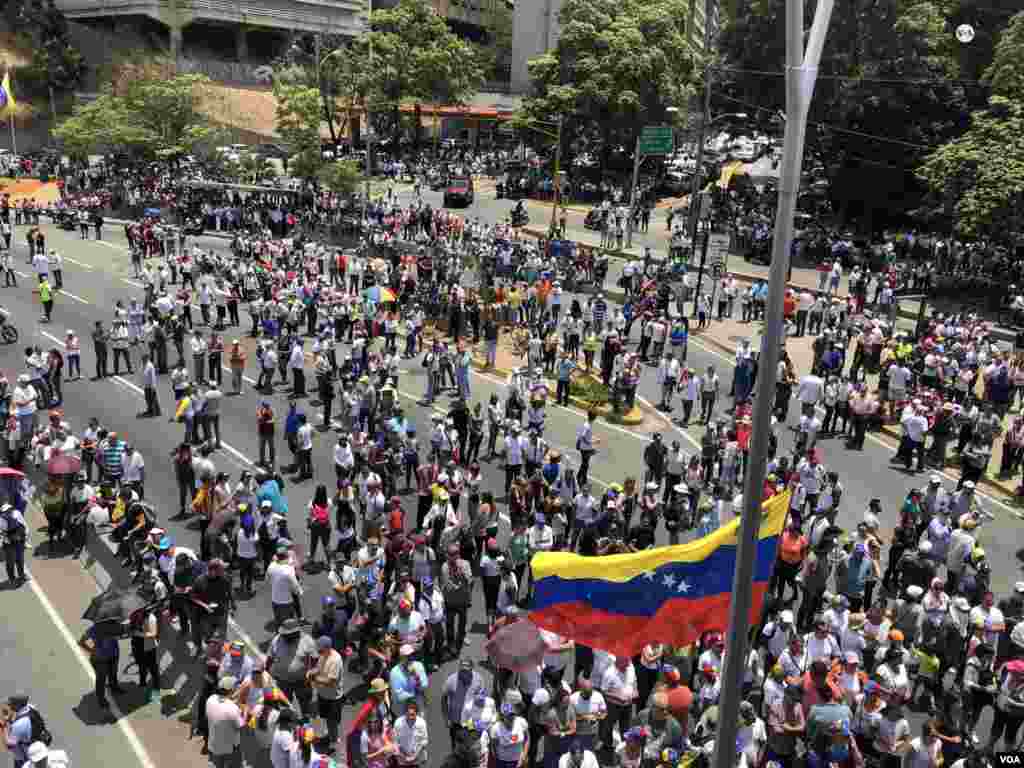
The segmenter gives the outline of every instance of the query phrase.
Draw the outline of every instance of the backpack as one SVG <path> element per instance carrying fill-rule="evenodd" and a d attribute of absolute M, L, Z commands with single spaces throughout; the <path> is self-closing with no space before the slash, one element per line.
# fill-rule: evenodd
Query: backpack
<path fill-rule="evenodd" d="M 327 507 L 318 505 L 312 505 L 311 512 L 311 520 L 313 524 L 320 526 L 326 526 L 330 524 L 330 520 Z"/>
<path fill-rule="evenodd" d="M 29 707 L 28 714 L 31 724 L 31 743 L 39 741 L 49 747 L 54 741 L 52 733 L 48 729 L 42 716 L 34 707 Z"/>

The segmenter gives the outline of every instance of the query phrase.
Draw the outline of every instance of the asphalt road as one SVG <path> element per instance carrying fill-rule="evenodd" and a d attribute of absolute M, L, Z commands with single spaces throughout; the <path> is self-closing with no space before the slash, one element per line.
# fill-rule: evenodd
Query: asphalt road
<path fill-rule="evenodd" d="M 0 299 L 10 309 L 23 337 L 19 345 L 0 349 L 0 364 L 10 378 L 23 370 L 23 346 L 37 342 L 45 348 L 62 339 L 66 328 L 74 328 L 86 339 L 95 319 L 110 320 L 115 300 L 141 295 L 141 288 L 132 281 L 126 248 L 113 227 L 108 227 L 109 243 L 81 242 L 76 235 L 45 227 L 49 243 L 65 256 L 65 285 L 70 294 L 58 295 L 52 324 L 39 324 L 39 305 L 30 291 L 34 278 L 19 278 L 19 288 L 1 290 Z M 163 523 L 175 510 L 177 495 L 167 455 L 181 438 L 181 427 L 161 419 L 136 419 L 143 402 L 136 375 L 97 382 L 83 380 L 65 385 L 65 413 L 75 429 L 80 429 L 89 416 L 97 416 L 104 425 L 126 435 L 141 451 L 147 460 L 147 497 L 155 501 Z M 864 452 L 848 452 L 837 439 L 821 441 L 824 462 L 839 471 L 846 487 L 840 524 L 852 529 L 871 497 L 881 497 L 886 514 L 882 524 L 890 528 L 906 489 L 925 482 L 890 467 L 891 445 L 870 439 Z M 241 398 L 225 398 L 222 407 L 222 425 L 225 448 L 214 456 L 218 469 L 237 475 L 256 458 L 255 397 L 251 390 Z M 617 482 L 642 472 L 642 451 L 650 430 L 627 430 L 598 422 L 596 433 L 604 445 L 592 464 L 591 476 L 599 483 Z M 989 552 L 995 568 L 994 588 L 1003 595 L 1020 576 L 1019 523 L 996 499 L 989 502 L 998 519 L 981 530 L 981 543 Z M 292 531 L 303 531 L 303 511 L 317 481 L 332 482 L 332 434 L 319 434 L 314 451 L 315 481 L 287 487 Z M 259 582 L 256 596 L 241 602 L 231 631 L 257 647 L 269 640 L 271 614 L 267 587 Z M 408 362 L 399 384 L 407 414 L 422 435 L 429 416 L 427 409 L 414 404 L 423 392 L 423 377 L 417 360 Z M 551 407 L 548 422 L 549 441 L 574 458 L 575 428 L 583 418 L 580 411 Z M 439 762 L 446 753 L 447 738 L 439 712 L 440 687 L 452 668 L 451 663 L 432 676 L 428 726 L 438 748 L 431 752 Z M 68 572 L 46 584 L 38 581 L 54 603 L 66 585 L 78 594 L 83 591 L 79 566 L 70 563 Z M 730 359 L 695 342 L 690 349 L 690 363 L 699 368 L 713 362 L 728 382 Z M 327 584 L 325 574 L 305 576 L 305 615 L 315 617 Z M 27 664 L 15 683 L 30 690 L 37 699 L 51 686 L 46 665 L 30 671 Z M 478 589 L 471 618 L 471 645 L 463 654 L 479 660 L 483 635 L 482 596 Z M 195 683 L 195 670 L 175 656 L 164 660 L 177 666 L 164 683 L 186 690 Z M 137 702 L 129 719 L 159 718 L 160 709 L 172 714 L 181 702 L 168 695 L 162 705 Z M 485 401 L 491 392 L 503 390 L 503 381 L 473 372 L 472 399 Z M 663 421 L 666 438 L 684 440 L 684 449 L 695 452 L 700 429 L 681 430 Z M 501 496 L 503 473 L 499 465 L 484 466 L 484 488 Z M 174 521 L 166 524 L 175 540 L 196 547 L 198 535 Z M 59 611 L 74 637 L 84 629 L 79 607 Z M 94 359 L 89 341 L 83 341 L 83 372 L 92 374 Z M 156 734 L 152 739 L 154 754 L 172 754 L 178 742 L 169 747 Z M 641 385 L 642 396 L 657 397 L 652 373 Z M 16 648 L 32 657 L 38 645 L 27 637 Z M 287 406 L 282 390 L 273 396 L 275 411 L 283 415 Z M 91 747 L 75 735 L 67 744 L 74 753 Z M 226 243 L 218 238 L 201 238 L 202 247 L 225 248 Z M 159 392 L 166 415 L 172 403 L 168 385 Z M 25 274 L 24 251 L 18 250 L 19 269 Z M 67 703 L 54 698 L 53 707 L 67 709 Z M 782 434 L 783 449 L 790 445 L 790 435 Z M 278 456 L 288 457 L 282 439 Z M 347 680 L 351 688 L 359 682 L 353 674 Z M 181 753 L 199 751 L 194 745 Z M 76 689 L 88 687 L 76 682 Z"/>

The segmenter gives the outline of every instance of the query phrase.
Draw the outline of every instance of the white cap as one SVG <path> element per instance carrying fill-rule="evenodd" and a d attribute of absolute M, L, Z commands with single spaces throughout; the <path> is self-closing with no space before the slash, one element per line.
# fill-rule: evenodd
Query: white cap
<path fill-rule="evenodd" d="M 932 551 L 933 547 L 932 543 L 928 540 L 924 540 L 919 543 L 918 548 L 917 548 L 919 552 L 924 553 L 929 553 Z"/>
<path fill-rule="evenodd" d="M 914 584 L 907 587 L 906 592 L 907 596 L 912 599 L 919 599 L 923 596 L 924 590 L 918 585 Z"/>
<path fill-rule="evenodd" d="M 974 481 L 967 481 L 963 483 L 963 488 L 972 490 L 975 489 L 976 485 Z"/>
<path fill-rule="evenodd" d="M 792 611 L 788 609 L 781 611 L 779 616 L 781 623 L 786 624 L 794 624 L 794 616 Z"/>
<path fill-rule="evenodd" d="M 880 527 L 880 523 L 879 519 L 875 514 L 871 513 L 866 513 L 864 516 L 863 522 L 865 526 L 871 529 L 876 529 Z"/>
<path fill-rule="evenodd" d="M 28 747 L 27 754 L 28 760 L 33 763 L 37 763 L 47 758 L 49 754 L 49 749 L 42 741 L 35 741 Z"/>
<path fill-rule="evenodd" d="M 1019 594 L 1024 594 L 1024 581 L 1019 581 L 1014 584 L 1014 591 Z"/>
<path fill-rule="evenodd" d="M 402 644 L 399 649 L 399 656 L 405 658 L 413 655 L 414 649 L 411 644 Z"/>
<path fill-rule="evenodd" d="M 549 693 L 546 688 L 540 687 L 533 695 L 531 701 L 532 701 L 532 705 L 536 707 L 545 706 L 550 703 L 551 698 Z"/>

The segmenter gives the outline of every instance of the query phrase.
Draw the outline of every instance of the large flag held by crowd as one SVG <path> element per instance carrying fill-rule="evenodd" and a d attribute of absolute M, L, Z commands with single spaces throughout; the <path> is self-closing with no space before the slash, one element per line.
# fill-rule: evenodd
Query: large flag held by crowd
<path fill-rule="evenodd" d="M 699 639 L 703 632 L 727 628 L 738 543 L 739 517 L 708 536 L 689 543 L 656 548 L 637 553 L 591 557 L 562 552 L 537 554 L 531 561 L 535 587 L 529 618 L 534 624 L 586 645 L 626 657 L 638 654 L 646 644 L 657 643 L 685 646 Z M 776 496 L 763 504 L 754 577 L 751 622 L 757 621 L 776 557 L 777 543 L 784 526 L 789 503 L 789 493 Z"/>

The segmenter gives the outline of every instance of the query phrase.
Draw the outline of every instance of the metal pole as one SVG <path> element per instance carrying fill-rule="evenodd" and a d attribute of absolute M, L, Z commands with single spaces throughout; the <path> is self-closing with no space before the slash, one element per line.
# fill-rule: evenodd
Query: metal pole
<path fill-rule="evenodd" d="M 766 323 L 762 339 L 750 451 L 749 471 L 745 479 L 743 512 L 738 537 L 729 630 L 722 680 L 722 690 L 713 767 L 733 768 L 736 761 L 736 742 L 744 672 L 749 651 L 748 638 L 753 600 L 753 581 L 757 556 L 763 489 L 768 455 L 770 428 L 781 347 L 784 342 L 783 305 L 800 180 L 807 118 L 822 48 L 833 6 L 833 0 L 819 0 L 805 53 L 803 46 L 804 0 L 786 0 L 787 67 L 786 72 L 787 115 L 783 161 L 780 171 L 779 198 L 774 230 L 773 253 L 765 317 Z"/>
<path fill-rule="evenodd" d="M 629 215 L 627 221 L 627 248 L 632 248 L 633 223 L 640 164 L 642 159 L 640 150 L 641 144 L 641 138 L 638 132 L 635 146 L 634 159 L 634 164 L 632 178 L 632 184 L 630 192 L 630 204 Z"/>
<path fill-rule="evenodd" d="M 371 105 L 369 99 L 365 102 L 366 128 L 366 168 L 365 191 L 362 216 L 363 222 L 367 222 L 367 212 L 370 196 L 370 181 L 372 174 L 372 148 L 373 134 L 371 114 Z M 373 9 L 372 0 L 367 0 L 368 14 L 367 18 L 368 52 L 368 61 L 371 67 L 373 55 L 372 22 L 372 15 Z"/>
<path fill-rule="evenodd" d="M 700 204 L 701 178 L 703 166 L 705 135 L 710 119 L 711 85 L 711 69 L 709 64 L 705 69 L 704 78 L 704 102 L 698 129 L 694 174 L 692 179 L 689 209 L 690 218 L 689 227 L 692 251 L 696 253 Z M 705 30 L 704 49 L 705 55 L 710 50 L 712 34 L 710 21 L 712 0 L 705 0 Z M 697 315 L 705 264 L 703 256 L 699 268 L 694 300 L 693 317 Z"/>
<path fill-rule="evenodd" d="M 554 163 L 553 188 L 552 209 L 549 230 L 549 236 L 553 236 L 556 230 L 556 216 L 558 205 L 560 201 L 560 164 L 562 148 L 562 138 L 563 116 L 558 118 L 556 140 L 557 142 Z"/>

